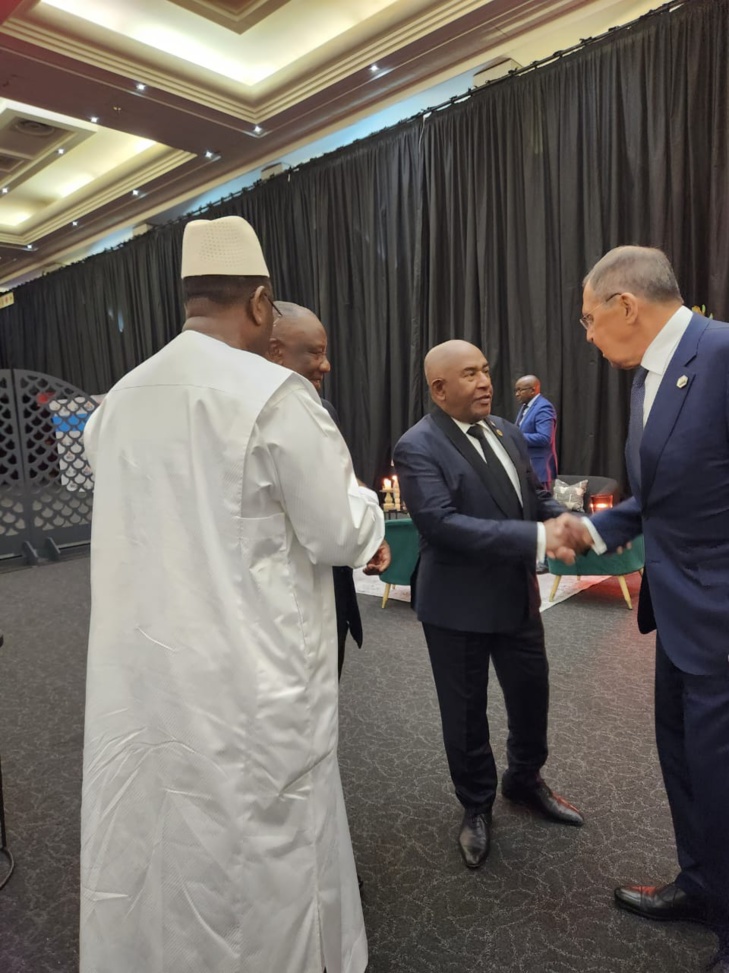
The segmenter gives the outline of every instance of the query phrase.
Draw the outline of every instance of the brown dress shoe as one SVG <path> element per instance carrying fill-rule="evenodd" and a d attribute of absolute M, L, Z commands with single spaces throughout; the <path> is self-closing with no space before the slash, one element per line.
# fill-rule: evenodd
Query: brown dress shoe
<path fill-rule="evenodd" d="M 491 816 L 490 812 L 475 813 L 467 810 L 464 815 L 458 841 L 462 856 L 467 867 L 471 869 L 477 869 L 484 863 L 490 851 L 491 833 Z"/>
<path fill-rule="evenodd" d="M 616 888 L 614 892 L 616 904 L 621 908 L 646 918 L 662 921 L 671 921 L 681 920 L 707 924 L 707 909 L 703 901 L 695 897 L 690 896 L 674 883 L 661 886 L 626 886 Z"/>

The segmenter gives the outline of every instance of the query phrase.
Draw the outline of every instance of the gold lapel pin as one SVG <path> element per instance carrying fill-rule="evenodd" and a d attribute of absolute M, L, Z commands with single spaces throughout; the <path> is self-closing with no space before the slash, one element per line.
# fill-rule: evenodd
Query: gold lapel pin
<path fill-rule="evenodd" d="M 688 378 L 686 375 L 682 375 L 677 381 L 677 387 L 683 389 L 688 383 Z"/>

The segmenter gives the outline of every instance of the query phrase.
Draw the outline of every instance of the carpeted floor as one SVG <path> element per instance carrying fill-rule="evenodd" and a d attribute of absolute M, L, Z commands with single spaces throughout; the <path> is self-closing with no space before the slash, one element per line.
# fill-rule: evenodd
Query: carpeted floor
<path fill-rule="evenodd" d="M 408 604 L 394 600 L 382 611 L 378 598 L 361 596 L 366 641 L 364 649 L 349 648 L 342 683 L 341 761 L 359 870 L 365 882 L 364 903 L 371 957 L 369 973 L 683 973 L 699 970 L 712 953 L 712 937 L 699 927 L 683 924 L 655 925 L 614 910 L 610 893 L 615 882 L 671 880 L 676 869 L 669 818 L 652 741 L 652 642 L 637 635 L 634 612 L 627 611 L 616 581 L 608 581 L 575 597 L 544 614 L 552 671 L 551 756 L 544 777 L 583 810 L 587 823 L 581 831 L 554 825 L 496 801 L 493 851 L 484 869 L 474 874 L 462 867 L 455 840 L 461 814 L 452 793 L 442 748 L 435 695 L 421 631 Z M 10 841 L 17 861 L 16 873 L 0 895 L 0 973 L 73 973 L 77 968 L 79 806 L 86 636 L 88 616 L 88 560 L 80 558 L 60 564 L 0 573 L 0 624 L 7 641 L 0 653 L 0 740 Z M 505 729 L 500 692 L 495 688 L 490 710 L 497 755 L 503 760 Z"/>

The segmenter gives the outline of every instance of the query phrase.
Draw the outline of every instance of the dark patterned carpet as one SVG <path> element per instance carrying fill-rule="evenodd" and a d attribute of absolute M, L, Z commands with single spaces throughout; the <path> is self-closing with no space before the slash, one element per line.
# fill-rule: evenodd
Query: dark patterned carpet
<path fill-rule="evenodd" d="M 359 870 L 365 882 L 364 902 L 371 957 L 369 973 L 692 973 L 712 955 L 711 934 L 690 924 L 655 925 L 614 910 L 610 892 L 617 881 L 670 881 L 676 868 L 668 813 L 653 745 L 651 688 L 653 654 L 651 640 L 636 635 L 635 614 L 625 608 L 617 583 L 610 580 L 544 613 L 552 673 L 551 754 L 544 778 L 582 808 L 587 824 L 580 830 L 552 825 L 497 800 L 492 853 L 484 869 L 474 874 L 462 867 L 455 840 L 461 814 L 450 787 L 441 741 L 435 695 L 421 631 L 407 603 L 392 601 L 383 612 L 376 598 L 361 596 L 366 641 L 364 649 L 349 648 L 343 676 L 341 761 Z M 88 611 L 88 560 L 80 558 L 60 564 L 0 573 L 0 624 L 7 641 L 0 653 L 0 741 L 10 837 L 17 871 L 0 895 L 0 973 L 75 973 L 77 962 L 79 808 L 85 651 Z M 502 758 L 505 730 L 500 694 L 496 687 L 490 709 L 498 756 Z"/>

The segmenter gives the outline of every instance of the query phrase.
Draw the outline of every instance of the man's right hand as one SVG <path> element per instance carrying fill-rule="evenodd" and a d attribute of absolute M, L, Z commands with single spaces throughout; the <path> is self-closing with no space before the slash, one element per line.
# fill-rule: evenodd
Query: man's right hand
<path fill-rule="evenodd" d="M 593 545 L 593 539 L 582 518 L 578 517 L 573 514 L 565 513 L 555 519 L 549 520 L 544 523 L 546 534 L 546 552 L 549 557 L 563 561 L 570 565 L 575 563 L 576 555 L 590 549 Z"/>

